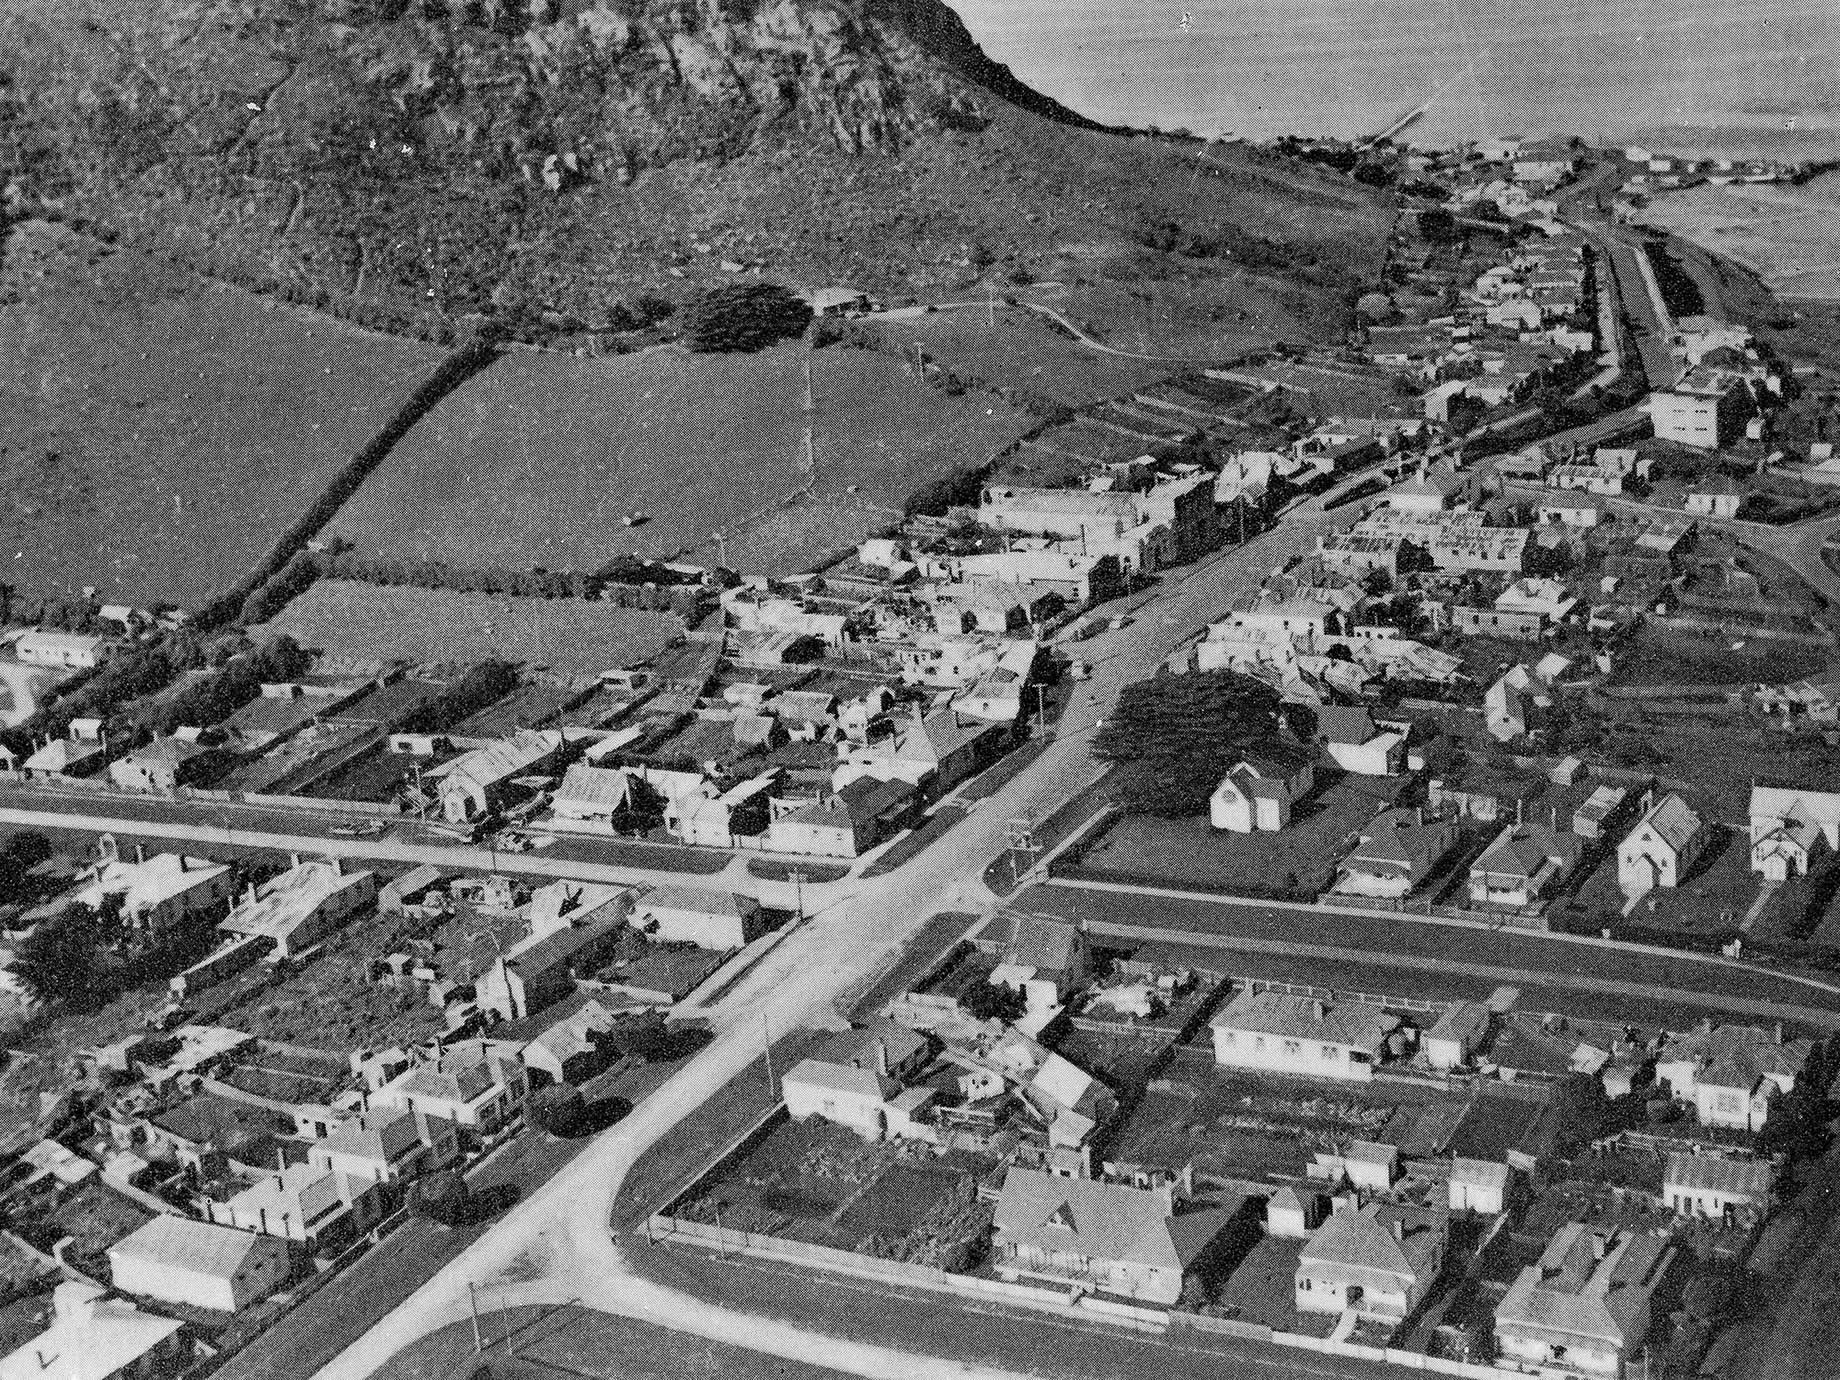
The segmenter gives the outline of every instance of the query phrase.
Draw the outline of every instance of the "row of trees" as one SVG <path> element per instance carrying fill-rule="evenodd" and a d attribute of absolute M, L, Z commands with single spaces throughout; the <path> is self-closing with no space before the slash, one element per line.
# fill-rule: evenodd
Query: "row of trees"
<path fill-rule="evenodd" d="M 382 557 L 362 557 L 350 551 L 302 553 L 297 569 L 291 564 L 253 598 L 265 600 L 255 611 L 268 615 L 265 591 L 273 586 L 278 608 L 300 593 L 299 581 L 322 576 L 385 586 L 401 586 L 526 598 L 606 600 L 620 606 L 672 612 L 693 623 L 705 610 L 710 595 L 695 577 L 635 558 L 619 558 L 594 572 L 468 567 L 455 566 L 439 561 L 411 561 Z"/>

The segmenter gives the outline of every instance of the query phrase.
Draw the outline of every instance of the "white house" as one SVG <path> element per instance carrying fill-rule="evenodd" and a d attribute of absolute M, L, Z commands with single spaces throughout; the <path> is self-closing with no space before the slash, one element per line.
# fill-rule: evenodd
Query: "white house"
<path fill-rule="evenodd" d="M 1256 762 L 1250 759 L 1240 762 L 1225 776 L 1210 798 L 1210 822 L 1215 829 L 1240 833 L 1281 831 L 1289 822 L 1293 804 L 1308 794 L 1313 785 L 1313 770 L 1307 753 L 1301 750 L 1262 754 Z"/>
<path fill-rule="evenodd" d="M 1340 1314 L 1348 1310 L 1398 1322 L 1417 1309 L 1442 1269 L 1448 1231 L 1443 1215 L 1418 1208 L 1378 1202 L 1334 1212 L 1301 1248 L 1294 1276 L 1294 1306 L 1299 1312 Z"/>
<path fill-rule="evenodd" d="M 1670 793 L 1652 806 L 1618 846 L 1618 882 L 1626 893 L 1644 893 L 1656 887 L 1677 887 L 1710 842 L 1710 832 L 1700 818 L 1678 793 Z"/>
<path fill-rule="evenodd" d="M 782 1094 L 792 1119 L 802 1121 L 813 1116 L 849 1128 L 868 1141 L 912 1138 L 926 1133 L 919 1131 L 919 1118 L 932 1099 L 932 1089 L 922 1087 L 904 1091 L 901 1084 L 889 1074 L 885 1051 L 880 1066 L 866 1068 L 808 1058 L 793 1067 L 782 1079 Z"/>
<path fill-rule="evenodd" d="M 1821 850 L 1840 851 L 1840 793 L 1753 785 L 1749 806 L 1749 830 L 1751 842 L 1751 867 L 1769 880 L 1785 880 L 1790 876 L 1804 875 Z"/>
<path fill-rule="evenodd" d="M 1378 726 L 1364 708 L 1325 705 L 1317 710 L 1318 729 L 1323 738 L 1325 753 L 1343 770 L 1357 775 L 1391 776 L 1403 773 L 1406 756 L 1405 733 L 1390 725 Z"/>
<path fill-rule="evenodd" d="M 124 1380 L 175 1373 L 183 1366 L 184 1324 L 179 1320 L 142 1312 L 125 1300 L 107 1298 L 105 1288 L 86 1282 L 65 1280 L 52 1291 L 52 1313 L 49 1327 L 0 1359 L 0 1380 Z"/>
<path fill-rule="evenodd" d="M 1331 1005 L 1320 1000 L 1275 992 L 1246 990 L 1240 993 L 1210 1022 L 1216 1061 L 1223 1066 L 1306 1077 L 1369 1082 L 1375 1066 L 1385 1058 L 1387 1038 L 1399 1025 L 1398 1018 L 1380 1007 L 1353 1002 Z"/>
<path fill-rule="evenodd" d="M 1448 1205 L 1451 1211 L 1466 1211 L 1488 1216 L 1499 1215 L 1505 1208 L 1511 1171 L 1507 1163 L 1455 1157 L 1452 1162 L 1448 1186 Z"/>
<path fill-rule="evenodd" d="M 1443 1071 L 1468 1065 L 1487 1037 L 1492 1025 L 1492 1013 L 1486 1005 L 1473 1002 L 1457 1002 L 1444 1010 L 1421 1038 L 1421 1049 L 1432 1068 Z"/>
<path fill-rule="evenodd" d="M 1668 1156 L 1663 1180 L 1662 1197 L 1667 1206 L 1680 1216 L 1711 1219 L 1728 1225 L 1741 1223 L 1747 1225 L 1765 1218 L 1771 1209 L 1774 1172 L 1769 1160 L 1726 1158 L 1713 1154 L 1675 1153 Z"/>
<path fill-rule="evenodd" d="M 1619 1380 L 1648 1333 L 1651 1300 L 1674 1255 L 1665 1233 L 1597 1230 L 1579 1221 L 1561 1227 L 1536 1264 L 1524 1268 L 1496 1307 L 1495 1330 L 1498 1367 L 1537 1374 L 1545 1380 L 1582 1376 L 1591 1380 Z"/>
<path fill-rule="evenodd" d="M 1265 1225 L 1267 1235 L 1291 1239 L 1307 1239 L 1325 1218 L 1325 1197 L 1319 1193 L 1286 1185 L 1279 1188 L 1267 1199 Z"/>
<path fill-rule="evenodd" d="M 1674 1097 L 1692 1104 L 1700 1124 L 1749 1131 L 1759 1130 L 1767 1121 L 1775 1098 L 1792 1091 L 1813 1050 L 1809 1040 L 1782 1041 L 1780 1032 L 1745 1026 L 1712 1026 L 1708 1021 L 1692 1032 L 1668 1036 L 1656 1056 L 1656 1080 L 1666 1084 Z"/>
<path fill-rule="evenodd" d="M 49 630 L 30 630 L 20 635 L 14 642 L 14 656 L 25 664 L 65 669 L 89 669 L 97 666 L 105 643 L 100 637 Z"/>
<path fill-rule="evenodd" d="M 108 1249 L 112 1283 L 118 1290 L 159 1301 L 230 1313 L 266 1297 L 286 1281 L 291 1270 L 287 1244 L 275 1237 L 161 1213 Z"/>
<path fill-rule="evenodd" d="M 722 951 L 743 947 L 765 931 L 765 920 L 758 899 L 723 890 L 661 885 L 642 893 L 634 903 L 629 922 L 661 942 L 689 942 L 703 948 Z"/>
<path fill-rule="evenodd" d="M 1721 476 L 1694 486 L 1687 493 L 1684 504 L 1686 511 L 1696 514 L 1724 518 L 1733 518 L 1737 516 L 1745 495 L 1742 486 L 1728 476 Z"/>

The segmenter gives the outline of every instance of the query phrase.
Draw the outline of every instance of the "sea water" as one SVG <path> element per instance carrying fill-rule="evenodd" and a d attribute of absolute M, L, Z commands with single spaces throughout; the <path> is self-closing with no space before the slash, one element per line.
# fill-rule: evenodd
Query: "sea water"
<path fill-rule="evenodd" d="M 1801 159 L 1840 157 L 1840 0 L 949 0 L 991 57 L 1010 66 L 1020 79 L 1086 116 L 1107 123 L 1260 139 L 1286 133 L 1348 137 L 1373 136 L 1427 101 L 1430 107 L 1398 137 L 1431 147 L 1496 136 L 1578 135 L 1605 144 L 1637 143 L 1678 153 Z"/>

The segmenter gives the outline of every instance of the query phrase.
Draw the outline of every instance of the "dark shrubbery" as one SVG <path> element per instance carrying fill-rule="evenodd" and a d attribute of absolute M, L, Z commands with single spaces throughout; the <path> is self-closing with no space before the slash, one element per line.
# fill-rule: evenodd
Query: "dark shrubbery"
<path fill-rule="evenodd" d="M 909 495 L 904 504 L 904 516 L 944 516 L 949 508 L 956 506 L 977 506 L 987 468 L 959 468 L 917 489 Z"/>
<path fill-rule="evenodd" d="M 1233 672 L 1219 671 L 1179 676 L 1160 676 L 1128 685 L 1094 741 L 1096 755 L 1121 767 L 1115 779 L 1117 800 L 1128 810 L 1176 819 L 1201 812 L 1225 773 L 1252 751 L 1279 738 L 1282 722 L 1277 694 L 1260 682 Z"/>
<path fill-rule="evenodd" d="M 803 333 L 812 317 L 811 306 L 789 289 L 774 283 L 741 283 L 711 288 L 688 306 L 682 314 L 683 340 L 691 349 L 701 352 L 753 352 Z"/>

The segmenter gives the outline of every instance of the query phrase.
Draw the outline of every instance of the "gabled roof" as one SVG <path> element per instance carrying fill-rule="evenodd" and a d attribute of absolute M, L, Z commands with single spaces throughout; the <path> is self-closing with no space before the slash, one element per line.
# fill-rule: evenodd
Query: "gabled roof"
<path fill-rule="evenodd" d="M 142 1312 L 124 1300 L 106 1298 L 104 1289 L 91 1284 L 67 1280 L 53 1290 L 55 1317 L 49 1327 L 0 1360 L 0 1380 L 109 1380 L 132 1372 L 137 1361 L 163 1343 L 185 1325 L 178 1320 Z"/>
<path fill-rule="evenodd" d="M 1438 1255 L 1439 1228 L 1432 1213 L 1375 1202 L 1364 1208 L 1333 1213 L 1312 1235 L 1299 1252 L 1300 1269 L 1313 1266 L 1378 1272 L 1410 1282 L 1425 1283 L 1431 1278 Z"/>
<path fill-rule="evenodd" d="M 599 809 L 618 810 L 631 803 L 631 781 L 623 770 L 578 764 L 570 767 L 554 794 L 554 802 Z"/>
<path fill-rule="evenodd" d="M 1646 1233 L 1600 1233 L 1577 1221 L 1560 1228 L 1536 1265 L 1525 1267 L 1495 1310 L 1497 1327 L 1582 1338 L 1622 1349 L 1639 1341 L 1638 1330 L 1647 1316 L 1647 1305 L 1670 1252 L 1666 1235 Z"/>
<path fill-rule="evenodd" d="M 1769 1161 L 1730 1159 L 1717 1156 L 1677 1152 L 1669 1155 L 1664 1176 L 1664 1190 L 1672 1187 L 1731 1195 L 1744 1195 L 1760 1200 L 1769 1193 L 1774 1181 L 1774 1174 Z"/>
<path fill-rule="evenodd" d="M 1013 965 L 1048 971 L 1062 971 L 1074 966 L 1079 948 L 1079 931 L 1074 925 L 1033 915 L 1020 915 L 1015 917 L 1014 929 L 1004 951 L 1004 960 Z"/>
<path fill-rule="evenodd" d="M 1366 708 L 1326 705 L 1316 709 L 1318 731 L 1327 742 L 1342 744 L 1362 744 L 1372 739 L 1378 731 Z"/>
<path fill-rule="evenodd" d="M 877 1046 L 885 1054 L 889 1067 L 899 1069 L 931 1048 L 925 1035 L 893 1020 L 878 1016 L 861 1026 L 833 1034 L 819 1046 L 814 1056 L 826 1062 L 875 1070 L 878 1066 Z"/>
<path fill-rule="evenodd" d="M 651 910 L 671 910 L 702 914 L 747 917 L 760 907 L 757 901 L 730 891 L 667 885 L 659 885 L 646 890 L 634 903 L 635 913 Z"/>
<path fill-rule="evenodd" d="M 442 787 L 466 785 L 484 788 L 529 769 L 558 750 L 562 744 L 562 734 L 554 731 L 519 730 L 509 737 L 470 752 L 456 761 L 442 779 Z"/>
<path fill-rule="evenodd" d="M 1508 1165 L 1504 1162 L 1455 1157 L 1452 1161 L 1449 1182 L 1493 1189 L 1499 1191 L 1506 1189 L 1510 1171 Z"/>
<path fill-rule="evenodd" d="M 228 1281 L 237 1274 L 252 1253 L 285 1254 L 286 1246 L 276 1238 L 162 1213 L 108 1249 L 112 1264 L 118 1257 L 141 1262 L 160 1270 L 182 1271 Z"/>
<path fill-rule="evenodd" d="M 1567 871 L 1576 864 L 1582 852 L 1582 842 L 1576 835 L 1534 824 L 1507 825 L 1471 866 L 1470 874 L 1532 878 L 1551 860 Z"/>
<path fill-rule="evenodd" d="M 1367 1049 L 1375 1048 L 1400 1023 L 1397 1017 L 1377 1006 L 1354 1002 L 1333 1005 L 1313 999 L 1268 990 L 1256 991 L 1243 990 L 1211 1021 L 1211 1027 L 1293 1038 L 1308 1039 Z"/>
<path fill-rule="evenodd" d="M 1012 1167 L 1007 1172 L 995 1214 L 995 1228 L 1004 1241 L 1054 1252 L 1173 1270 L 1183 1270 L 1203 1252 L 1226 1223 L 1226 1212 L 1196 1213 L 1197 1222 L 1178 1227 L 1167 1192 L 1149 1191 L 1086 1179 L 1066 1179 L 1036 1171 Z"/>
<path fill-rule="evenodd" d="M 1678 852 L 1686 847 L 1703 826 L 1701 819 L 1678 793 L 1671 793 L 1654 805 L 1640 823 L 1649 827 L 1671 848 Z"/>
<path fill-rule="evenodd" d="M 783 1083 L 817 1087 L 849 1094 L 873 1101 L 887 1101 L 900 1093 L 901 1085 L 892 1078 L 878 1073 L 873 1069 L 833 1063 L 808 1057 L 796 1065 L 784 1077 Z"/>
<path fill-rule="evenodd" d="M 26 770 L 62 772 L 75 765 L 103 753 L 104 749 L 99 743 L 87 743 L 58 739 L 50 742 L 27 758 L 23 765 Z"/>

